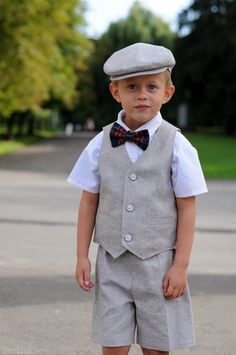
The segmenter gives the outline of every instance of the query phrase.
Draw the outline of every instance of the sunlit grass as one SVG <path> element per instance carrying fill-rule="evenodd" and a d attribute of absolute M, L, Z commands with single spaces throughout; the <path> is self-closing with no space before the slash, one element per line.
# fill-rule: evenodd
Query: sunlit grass
<path fill-rule="evenodd" d="M 204 171 L 205 177 L 210 178 L 215 178 L 236 179 L 236 138 L 233 138 L 225 136 L 218 136 L 203 134 L 199 134 L 187 133 L 185 135 L 193 145 L 197 148 L 200 160 Z"/>
<path fill-rule="evenodd" d="M 37 130 L 36 132 L 36 136 L 19 138 L 13 139 L 12 140 L 0 139 L 0 156 L 12 153 L 21 149 L 30 144 L 36 143 L 42 139 L 47 138 L 51 138 L 56 136 L 61 132 L 57 131 L 57 132 L 49 130 Z"/>
<path fill-rule="evenodd" d="M 9 154 L 19 150 L 23 148 L 27 145 L 37 142 L 40 139 L 36 137 L 28 137 L 30 138 L 26 138 L 18 140 L 0 140 L 0 156 L 3 155 Z"/>

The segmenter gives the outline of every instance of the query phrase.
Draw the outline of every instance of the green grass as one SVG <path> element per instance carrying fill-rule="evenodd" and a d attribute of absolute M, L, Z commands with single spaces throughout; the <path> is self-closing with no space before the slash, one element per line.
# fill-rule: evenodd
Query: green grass
<path fill-rule="evenodd" d="M 57 131 L 57 132 L 49 130 L 37 130 L 36 135 L 37 136 L 29 137 L 24 137 L 19 139 L 17 138 L 13 140 L 10 140 L 0 139 L 0 156 L 12 153 L 21 149 L 28 145 L 35 143 L 36 143 L 42 139 L 47 138 L 52 138 L 58 135 L 61 132 Z"/>
<path fill-rule="evenodd" d="M 187 138 L 198 151 L 199 156 L 204 173 L 206 178 L 221 179 L 236 179 L 236 138 L 215 135 L 194 133 L 186 133 L 185 135 Z"/>
<path fill-rule="evenodd" d="M 0 140 L 0 156 L 15 152 L 21 149 L 27 145 L 37 142 L 40 139 L 37 137 L 30 137 L 28 138 L 12 140 Z"/>

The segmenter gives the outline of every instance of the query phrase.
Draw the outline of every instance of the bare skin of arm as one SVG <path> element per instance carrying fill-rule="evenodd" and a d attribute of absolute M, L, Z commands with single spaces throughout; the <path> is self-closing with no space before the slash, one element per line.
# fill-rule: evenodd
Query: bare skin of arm
<path fill-rule="evenodd" d="M 94 286 L 90 279 L 91 268 L 91 264 L 88 256 L 90 243 L 92 236 L 95 223 L 96 214 L 99 200 L 99 193 L 92 193 L 85 191 L 83 191 L 81 199 L 79 211 L 78 215 L 77 232 L 77 261 L 75 273 L 76 279 L 81 288 L 86 291 L 90 291 Z"/>
<path fill-rule="evenodd" d="M 189 264 L 193 241 L 194 236 L 195 220 L 195 195 L 190 197 L 182 198 L 176 198 L 177 211 L 178 217 L 177 236 L 176 251 L 175 256 L 172 267 L 169 270 L 165 276 L 163 284 L 163 288 L 165 297 L 170 298 L 175 298 L 179 297 L 183 295 L 187 285 L 187 273 Z"/>

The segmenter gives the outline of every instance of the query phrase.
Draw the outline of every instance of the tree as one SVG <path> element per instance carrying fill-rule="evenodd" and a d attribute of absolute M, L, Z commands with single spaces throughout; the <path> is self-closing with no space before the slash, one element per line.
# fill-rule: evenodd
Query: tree
<path fill-rule="evenodd" d="M 80 108 L 84 108 L 84 112 L 89 111 L 88 115 L 93 115 L 96 121 L 98 128 L 113 120 L 120 108 L 111 97 L 108 87 L 109 83 L 109 78 L 103 73 L 103 65 L 106 60 L 113 52 L 136 42 L 147 42 L 153 44 L 163 45 L 171 48 L 175 39 L 175 35 L 170 29 L 169 25 L 163 20 L 159 16 L 155 16 L 152 12 L 143 7 L 137 0 L 131 8 L 127 17 L 111 24 L 106 32 L 98 40 L 94 40 L 94 51 L 90 59 L 89 66 L 92 77 L 89 84 L 81 87 L 82 95 L 84 89 L 92 93 L 89 97 L 91 101 L 87 103 L 86 107 L 80 104 Z M 92 80 L 93 85 L 90 84 Z"/>
<path fill-rule="evenodd" d="M 0 0 L 0 7 L 0 88 L 0 115 L 7 119 L 10 124 L 17 117 L 29 112 L 40 113 L 42 109 L 43 104 L 51 98 L 62 101 L 67 107 L 73 107 L 78 95 L 76 91 L 77 79 L 77 70 L 85 67 L 87 52 L 89 48 L 89 42 L 82 32 L 84 23 L 83 16 L 84 6 L 82 1 L 76 0 L 23 0 L 19 1 L 15 0 Z"/>
<path fill-rule="evenodd" d="M 236 75 L 236 69 L 235 65 L 236 59 L 236 1 L 230 0 L 195 0 L 191 6 L 180 14 L 179 19 L 179 27 L 182 32 L 190 32 L 176 41 L 176 50 L 175 50 L 178 66 L 176 79 L 179 89 L 179 100 L 184 100 L 188 102 L 191 112 L 192 126 L 196 127 L 197 125 L 218 126 L 224 127 L 229 134 L 236 134 L 236 128 L 235 120 L 236 112 L 236 107 L 233 95 L 236 91 L 236 83 L 234 79 Z"/>

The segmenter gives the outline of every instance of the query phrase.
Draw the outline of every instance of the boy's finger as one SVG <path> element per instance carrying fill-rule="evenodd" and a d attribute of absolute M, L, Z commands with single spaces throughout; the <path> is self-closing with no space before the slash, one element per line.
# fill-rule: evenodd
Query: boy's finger
<path fill-rule="evenodd" d="M 84 282 L 83 277 L 80 276 L 78 279 L 79 286 L 82 288 L 84 287 Z"/>
<path fill-rule="evenodd" d="M 179 294 L 179 289 L 177 288 L 173 290 L 172 298 L 173 296 L 173 298 L 177 298 Z"/>
<path fill-rule="evenodd" d="M 169 285 L 167 291 L 165 292 L 165 296 L 168 297 L 172 297 L 174 290 L 173 286 Z"/>
<path fill-rule="evenodd" d="M 84 272 L 82 271 L 77 271 L 76 269 L 76 278 L 77 282 L 81 288 L 85 290 L 84 277 Z"/>
<path fill-rule="evenodd" d="M 93 282 L 90 279 L 90 271 L 88 270 L 84 272 L 84 288 L 86 291 L 90 291 L 94 286 Z"/>
<path fill-rule="evenodd" d="M 164 292 L 166 292 L 168 288 L 169 281 L 167 277 L 166 277 L 163 282 L 163 286 Z"/>
<path fill-rule="evenodd" d="M 89 286 L 88 286 L 90 290 L 95 286 L 93 282 L 90 281 Z"/>
<path fill-rule="evenodd" d="M 184 295 L 184 288 L 183 288 L 179 290 L 179 294 L 178 297 L 180 297 Z"/>
<path fill-rule="evenodd" d="M 76 274 L 76 279 L 77 283 L 81 286 L 83 283 L 83 276 Z"/>
<path fill-rule="evenodd" d="M 83 273 L 76 269 L 75 274 L 76 280 L 79 285 L 81 285 L 83 282 Z"/>
<path fill-rule="evenodd" d="M 83 282 L 84 280 L 84 284 L 87 288 L 90 284 L 90 271 L 88 270 L 84 270 L 84 278 Z"/>
<path fill-rule="evenodd" d="M 84 277 L 80 280 L 80 284 L 79 282 L 81 288 L 85 291 L 90 291 L 89 283 L 88 285 L 86 284 L 85 283 Z"/>

